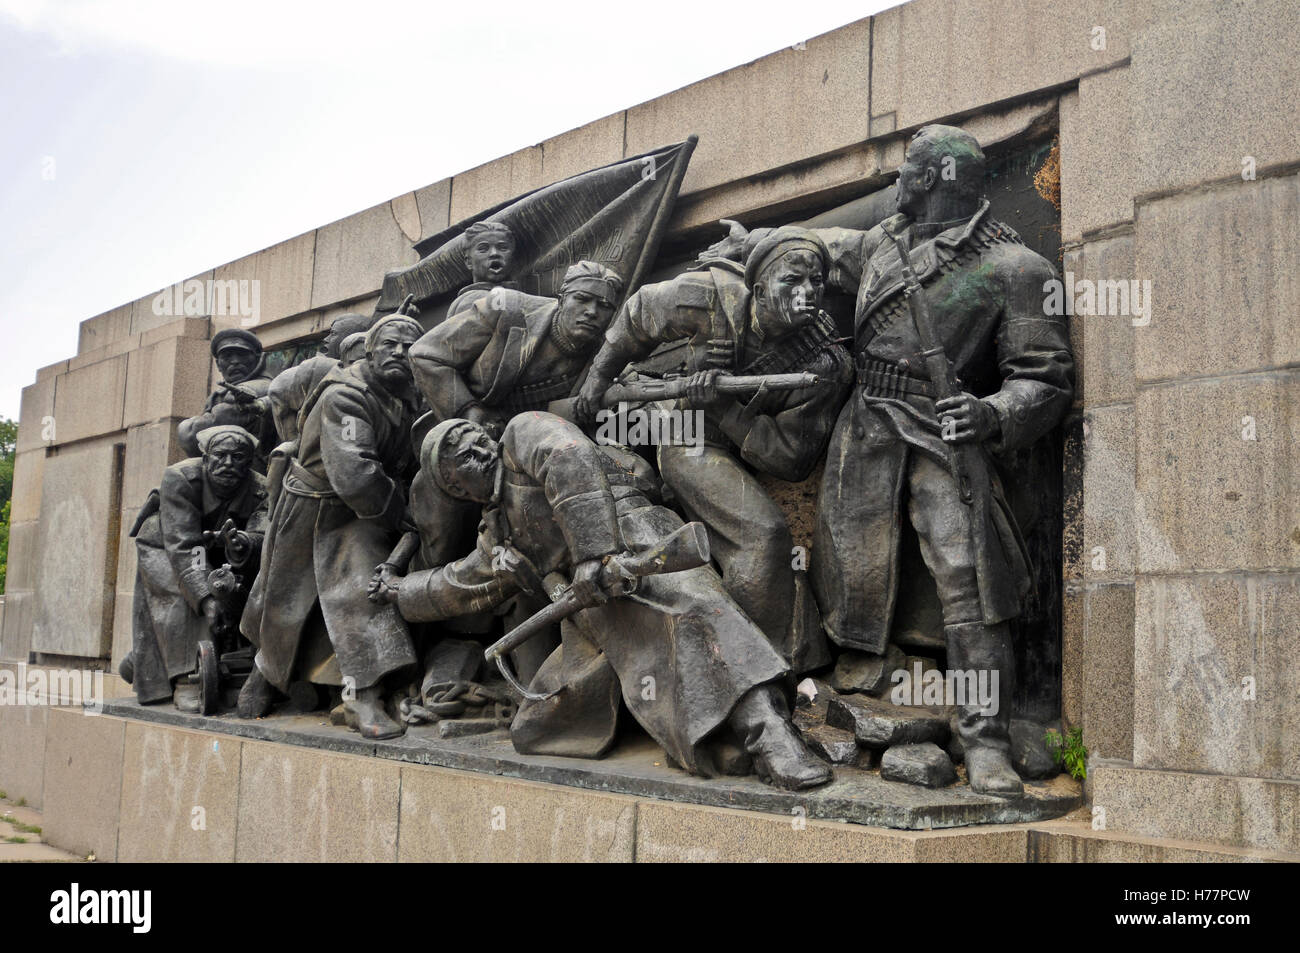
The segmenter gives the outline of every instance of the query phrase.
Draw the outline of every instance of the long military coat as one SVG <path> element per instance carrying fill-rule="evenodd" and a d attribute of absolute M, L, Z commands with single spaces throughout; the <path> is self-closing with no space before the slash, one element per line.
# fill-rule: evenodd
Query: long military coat
<path fill-rule="evenodd" d="M 986 201 L 973 217 L 913 246 L 909 255 L 945 351 L 965 389 L 982 398 L 995 410 L 1000 433 L 982 449 L 992 455 L 990 505 L 972 514 L 974 555 L 984 622 L 995 623 L 1018 616 L 1030 582 L 1023 544 L 997 478 L 996 455 L 1029 446 L 1058 423 L 1072 400 L 1074 369 L 1065 318 L 1044 312 L 1045 283 L 1056 276 L 1052 265 L 1025 246 L 1008 226 L 988 219 Z M 911 455 L 921 453 L 948 467 L 948 445 L 941 440 L 932 397 L 918 392 L 889 397 L 872 396 L 860 386 L 845 406 L 832 433 L 819 504 L 811 568 L 814 587 L 828 632 L 839 645 L 879 652 L 887 642 L 897 597 L 903 487 Z M 915 379 L 928 380 L 920 341 L 905 299 L 898 250 L 884 229 L 902 230 L 907 220 L 897 215 L 867 232 L 836 229 L 818 230 L 832 254 L 831 281 L 857 293 L 854 356 L 861 380 L 883 364 Z M 911 227 L 903 233 L 911 245 Z"/>

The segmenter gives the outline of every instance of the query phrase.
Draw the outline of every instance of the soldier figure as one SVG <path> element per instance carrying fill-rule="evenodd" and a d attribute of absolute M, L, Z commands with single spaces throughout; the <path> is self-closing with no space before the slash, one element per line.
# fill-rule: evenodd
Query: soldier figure
<path fill-rule="evenodd" d="M 716 775 L 722 768 L 715 754 L 731 739 L 743 746 L 761 777 L 789 790 L 811 787 L 831 780 L 830 767 L 810 753 L 791 724 L 777 683 L 789 670 L 761 633 L 729 597 L 714 572 L 706 567 L 642 578 L 632 597 L 611 598 L 604 570 L 611 556 L 646 551 L 684 525 L 678 515 L 647 500 L 637 481 L 571 423 L 540 411 L 513 417 L 498 444 L 481 426 L 465 420 L 445 420 L 426 436 L 421 453 L 422 468 L 447 494 L 486 504 L 478 548 L 456 563 L 401 578 L 381 566 L 370 589 L 377 600 L 397 603 L 404 617 L 414 621 L 434 620 L 492 606 L 515 589 L 492 565 L 507 547 L 515 563 L 529 566 L 531 579 L 563 572 L 584 609 L 562 622 L 563 642 L 531 681 L 532 692 L 563 690 L 546 700 L 525 700 L 511 727 L 512 742 L 520 753 L 599 757 L 613 745 L 620 700 L 676 764 L 695 774 Z"/>
<path fill-rule="evenodd" d="M 517 243 L 513 231 L 501 222 L 486 221 L 471 225 L 464 233 L 466 262 L 474 281 L 462 289 L 448 308 L 447 316 L 451 317 L 471 307 L 497 287 L 509 290 L 518 290 L 518 283 L 508 278 L 512 274 Z"/>
<path fill-rule="evenodd" d="M 122 677 L 132 684 L 142 705 L 172 699 L 181 710 L 199 711 L 198 687 L 187 684 L 185 677 L 194 671 L 199 640 L 212 639 L 218 646 L 235 631 L 238 621 L 213 593 L 208 581 L 209 572 L 227 563 L 244 574 L 244 583 L 256 569 L 267 521 L 267 493 L 264 478 L 252 469 L 256 444 L 252 435 L 238 426 L 222 425 L 200 431 L 196 438 L 203 457 L 183 460 L 166 468 L 159 488 L 152 491 L 130 535 L 136 539 L 138 559 L 133 611 L 133 648 L 120 667 Z"/>
<path fill-rule="evenodd" d="M 333 321 L 317 355 L 281 372 L 270 383 L 268 393 L 277 432 L 281 441 L 297 440 L 298 435 L 298 414 L 315 389 L 329 372 L 342 362 L 343 344 L 351 335 L 368 331 L 374 322 L 371 317 L 349 313 L 340 316 Z"/>
<path fill-rule="evenodd" d="M 259 443 L 255 467 L 259 473 L 266 473 L 266 456 L 275 444 L 275 427 L 268 392 L 271 381 L 265 372 L 265 362 L 262 345 L 255 335 L 243 329 L 231 328 L 216 332 L 209 345 L 223 380 L 207 399 L 203 413 L 178 424 L 178 443 L 189 456 L 199 456 L 197 433 L 201 430 L 220 425 L 239 426 L 251 433 Z"/>
<path fill-rule="evenodd" d="M 395 314 L 379 320 L 367 335 L 367 359 L 350 367 L 331 370 L 304 411 L 300 443 L 272 512 L 262 566 L 241 623 L 242 632 L 258 647 L 256 666 L 240 694 L 239 715 L 258 718 L 269 710 L 276 689 L 286 692 L 295 675 L 301 678 L 305 630 L 318 604 L 348 703 L 364 738 L 377 739 L 399 735 L 403 729 L 383 711 L 383 678 L 416 662 L 410 634 L 396 610 L 369 602 L 362 581 L 386 558 L 403 530 L 409 528 L 404 487 L 414 464 L 409 443 L 416 401 L 407 352 L 423 331 L 412 318 Z"/>
<path fill-rule="evenodd" d="M 854 352 L 859 386 L 835 424 L 821 493 L 812 564 L 813 581 L 828 632 L 844 648 L 879 654 L 886 648 L 898 586 L 900 515 L 906 511 L 942 603 L 949 669 L 999 672 L 1000 695 L 996 715 L 973 704 L 959 706 L 958 731 L 964 746 L 971 787 L 984 793 L 1017 794 L 1023 787 L 1010 762 L 1008 734 L 1014 674 L 1009 621 L 1019 615 L 1031 582 L 1023 544 L 992 464 L 996 456 L 1027 447 L 1057 425 L 1072 400 L 1074 370 L 1065 321 L 1044 309 L 1044 283 L 1056 276 L 1052 265 L 1025 246 L 1008 226 L 990 219 L 983 195 L 984 156 L 975 138 L 956 127 L 933 125 L 921 128 L 909 143 L 896 190 L 899 213 L 867 232 L 839 229 L 818 230 L 832 253 L 831 281 L 857 293 Z M 902 243 L 932 319 L 935 335 L 961 393 L 937 400 L 938 393 L 906 295 L 898 238 Z M 973 443 L 983 478 L 964 489 L 955 477 L 954 447 Z"/>
<path fill-rule="evenodd" d="M 704 451 L 682 445 L 661 445 L 657 453 L 661 473 L 688 518 L 705 522 L 727 591 L 793 666 L 802 670 L 827 661 L 818 623 L 791 617 L 797 601 L 792 537 L 783 512 L 759 483 L 753 471 L 796 482 L 808 477 L 820 457 L 854 376 L 847 350 L 835 341 L 834 321 L 820 309 L 829 254 L 821 239 L 806 229 L 788 226 L 770 232 L 756 245 L 744 267 L 723 259 L 704 260 L 702 269 L 639 289 L 624 305 L 610 327 L 579 398 L 578 414 L 591 418 L 612 380 L 631 362 L 639 361 L 664 342 L 686 341 L 685 369 L 692 374 L 691 395 L 682 406 L 704 410 Z M 778 392 L 762 389 L 742 401 L 715 390 L 719 369 L 744 375 L 808 372 L 820 376 L 822 385 Z"/>

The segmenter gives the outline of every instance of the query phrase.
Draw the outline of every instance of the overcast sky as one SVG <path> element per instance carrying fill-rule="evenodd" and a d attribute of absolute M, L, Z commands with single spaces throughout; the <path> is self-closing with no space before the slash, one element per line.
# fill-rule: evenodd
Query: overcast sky
<path fill-rule="evenodd" d="M 818 0 L 810 3 L 552 0 L 548 2 L 320 2 L 153 0 L 0 0 L 0 242 L 0 415 L 18 418 L 20 393 L 37 368 L 75 355 L 79 322 L 187 277 L 570 129 L 892 6 L 896 0 Z"/>

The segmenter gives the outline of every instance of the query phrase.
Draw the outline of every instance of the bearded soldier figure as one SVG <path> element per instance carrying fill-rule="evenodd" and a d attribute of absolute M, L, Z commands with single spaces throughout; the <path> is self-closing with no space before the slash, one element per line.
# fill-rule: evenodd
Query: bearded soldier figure
<path fill-rule="evenodd" d="M 1073 398 L 1074 367 L 1064 318 L 1046 313 L 1044 286 L 1056 274 L 1051 264 L 1024 245 L 1011 228 L 990 218 L 983 194 L 985 158 L 976 140 L 960 128 L 932 124 L 921 128 L 908 145 L 897 186 L 898 213 L 867 232 L 833 228 L 818 231 L 831 252 L 831 282 L 857 294 L 854 347 L 858 386 L 833 431 L 819 504 L 812 562 L 813 581 L 828 633 L 844 649 L 877 654 L 886 650 L 898 589 L 900 517 L 905 513 L 915 531 L 942 605 L 949 670 L 998 672 L 1000 691 L 996 715 L 973 704 L 959 706 L 958 723 L 972 789 L 1009 796 L 1023 790 L 1008 753 L 1014 658 L 1008 622 L 1019 615 L 1030 584 L 1027 556 L 994 465 L 998 457 L 1029 446 L 1058 424 Z M 900 242 L 913 272 L 958 393 L 940 400 L 908 298 Z M 973 445 L 978 481 L 962 486 L 954 446 Z"/>
<path fill-rule="evenodd" d="M 238 625 L 209 585 L 209 571 L 228 563 L 244 575 L 244 592 L 251 571 L 255 572 L 267 523 L 267 493 L 264 478 L 252 469 L 256 446 L 253 436 L 238 426 L 222 425 L 200 431 L 196 436 L 202 456 L 171 464 L 141 511 L 130 534 L 136 541 L 138 560 L 133 612 L 133 647 L 119 669 L 124 679 L 132 684 L 142 705 L 172 699 L 181 710 L 199 711 L 198 685 L 189 685 L 184 677 L 194 671 L 199 640 L 212 639 L 217 644 Z"/>
<path fill-rule="evenodd" d="M 379 320 L 367 335 L 366 359 L 350 367 L 331 369 L 305 410 L 297 455 L 290 463 L 273 511 L 260 573 L 241 623 L 244 634 L 258 647 L 255 667 L 239 696 L 239 715 L 258 718 L 269 710 L 275 688 L 285 692 L 295 676 L 301 677 L 306 631 L 318 605 L 344 688 L 344 698 L 365 738 L 378 739 L 399 735 L 403 729 L 383 710 L 383 679 L 416 662 L 409 629 L 394 609 L 369 602 L 363 582 L 386 557 L 403 530 L 410 528 L 404 487 L 414 463 L 409 444 L 416 403 L 407 352 L 423 330 L 412 318 L 394 314 Z"/>
<path fill-rule="evenodd" d="M 189 456 L 199 456 L 198 431 L 221 425 L 239 426 L 251 433 L 257 440 L 259 449 L 255 464 L 257 471 L 264 473 L 266 469 L 266 456 L 275 445 L 275 424 L 268 393 L 271 381 L 265 370 L 265 358 L 260 341 L 251 332 L 237 328 L 229 328 L 217 332 L 212 338 L 210 349 L 223 380 L 207 399 L 202 413 L 179 423 L 177 433 L 179 445 Z"/>
<path fill-rule="evenodd" d="M 703 269 L 639 289 L 624 305 L 607 332 L 579 398 L 579 415 L 592 416 L 613 379 L 664 342 L 685 341 L 684 369 L 693 374 L 684 407 L 704 411 L 704 450 L 679 444 L 661 444 L 657 452 L 660 471 L 688 518 L 705 522 L 727 591 L 798 671 L 814 668 L 828 660 L 818 622 L 791 616 L 797 605 L 793 542 L 784 513 L 755 477 L 754 471 L 796 483 L 808 477 L 820 457 L 853 378 L 852 363 L 846 348 L 836 342 L 833 320 L 820 309 L 829 254 L 822 240 L 806 229 L 786 225 L 763 236 L 743 267 L 723 259 L 705 260 Z M 716 383 L 720 370 L 749 376 L 802 372 L 818 375 L 822 384 L 785 391 L 760 390 L 741 399 L 717 392 Z"/>
<path fill-rule="evenodd" d="M 714 571 L 706 567 L 643 577 L 631 596 L 611 598 L 603 580 L 606 562 L 618 553 L 644 553 L 684 525 L 675 512 L 650 503 L 636 477 L 621 467 L 568 420 L 539 411 L 512 418 L 498 444 L 482 427 L 465 420 L 444 421 L 428 434 L 422 448 L 422 468 L 450 495 L 485 504 L 481 535 L 475 552 L 453 564 L 400 577 L 382 566 L 370 588 L 376 599 L 397 604 L 406 619 L 423 622 L 487 608 L 507 598 L 516 587 L 494 570 L 495 556 L 508 548 L 534 579 L 564 573 L 584 608 L 562 623 L 563 642 L 532 680 L 532 692 L 560 691 L 544 699 L 524 701 L 510 729 L 514 746 L 520 753 L 599 757 L 613 746 L 620 701 L 681 768 L 706 776 L 720 773 L 719 746 L 734 738 L 744 747 L 761 777 L 789 790 L 815 786 L 831 780 L 830 767 L 811 754 L 791 724 L 777 683 L 789 670 L 764 636 L 727 595 Z"/>

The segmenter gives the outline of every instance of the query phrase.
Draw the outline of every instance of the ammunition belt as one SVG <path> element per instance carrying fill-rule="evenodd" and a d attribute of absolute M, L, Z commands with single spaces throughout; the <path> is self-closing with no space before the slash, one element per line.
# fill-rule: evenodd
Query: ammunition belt
<path fill-rule="evenodd" d="M 936 392 L 934 385 L 931 381 L 911 375 L 898 364 L 877 360 L 866 355 L 859 355 L 856 364 L 857 378 L 865 396 L 899 399 L 908 394 L 934 397 Z"/>

